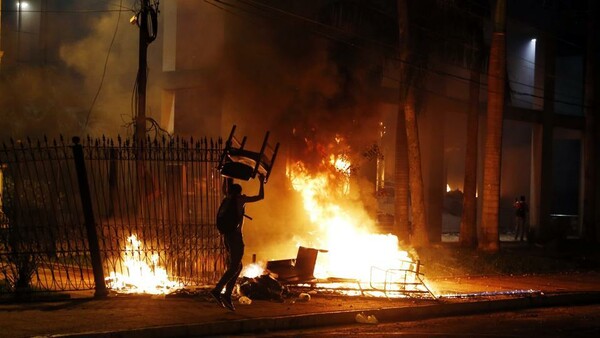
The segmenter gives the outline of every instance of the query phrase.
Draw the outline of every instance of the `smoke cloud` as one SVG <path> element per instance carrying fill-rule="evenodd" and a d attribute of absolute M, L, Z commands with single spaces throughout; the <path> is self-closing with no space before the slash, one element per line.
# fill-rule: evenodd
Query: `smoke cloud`
<path fill-rule="evenodd" d="M 62 45 L 59 50 L 60 56 L 67 66 L 81 76 L 83 82 L 82 93 L 93 109 L 87 113 L 83 123 L 87 122 L 85 132 L 92 135 L 101 135 L 116 136 L 121 133 L 131 137 L 133 129 L 131 125 L 134 114 L 132 106 L 135 99 L 135 85 L 138 66 L 138 40 L 139 30 L 137 26 L 130 25 L 128 15 L 124 14 L 119 18 L 118 27 L 116 14 L 110 13 L 89 21 L 90 33 L 83 38 L 73 43 Z M 147 90 L 148 106 L 146 114 L 151 117 L 159 114 L 159 104 L 160 91 L 155 81 L 150 81 Z M 157 52 L 152 53 L 152 43 L 148 52 L 150 74 L 158 74 L 159 64 L 160 58 Z M 95 104 L 92 100 L 98 94 Z M 106 73 L 103 72 L 106 63 Z M 111 46 L 113 35 L 114 41 Z"/>
<path fill-rule="evenodd" d="M 247 253 L 256 253 L 259 260 L 294 257 L 300 240 L 310 239 L 314 227 L 309 220 L 298 193 L 293 190 L 286 174 L 286 165 L 300 160 L 311 170 L 321 170 L 322 161 L 330 155 L 344 154 L 352 160 L 354 179 L 348 203 L 348 208 L 364 210 L 364 224 L 372 223 L 377 204 L 373 197 L 374 159 L 364 154 L 378 141 L 378 125 L 382 111 L 376 91 L 381 69 L 382 53 L 362 50 L 354 41 L 341 42 L 316 33 L 310 24 L 300 24 L 291 17 L 275 17 L 270 14 L 218 9 L 205 1 L 179 0 L 178 4 L 177 53 L 176 70 L 199 70 L 215 73 L 216 85 L 222 88 L 221 135 L 226 135 L 233 124 L 238 126 L 238 136 L 248 136 L 248 149 L 259 149 L 266 131 L 271 131 L 271 145 L 280 141 L 281 148 L 271 177 L 266 187 L 266 200 L 248 206 L 247 212 L 255 219 L 245 224 Z M 82 32 L 79 37 L 55 42 L 60 66 L 57 71 L 48 75 L 47 71 L 32 69 L 15 76 L 10 89 L 15 94 L 0 96 L 0 104 L 13 102 L 16 108 L 23 101 L 36 102 L 36 97 L 53 102 L 34 105 L 46 109 L 15 120 L 9 118 L 23 113 L 17 108 L 8 111 L 9 117 L 1 122 L 16 133 L 41 134 L 48 131 L 60 130 L 64 133 L 114 136 L 118 134 L 131 136 L 132 104 L 138 57 L 138 27 L 129 25 L 129 14 L 122 14 L 112 47 L 111 42 L 117 23 L 117 13 L 111 12 L 77 21 L 70 30 Z M 148 115 L 159 121 L 161 75 L 163 56 L 159 46 L 165 46 L 161 29 L 157 40 L 149 46 Z M 243 182 L 244 193 L 250 195 L 258 191 L 257 181 Z M 176 107 L 178 114 L 197 114 L 193 107 Z M 101 88 L 93 109 L 89 109 L 101 83 Z M 199 99 L 193 105 L 200 106 L 207 103 Z M 106 74 L 102 77 L 107 55 Z M 32 85 L 31 92 L 21 89 Z"/>
<path fill-rule="evenodd" d="M 21 138 L 28 136 L 35 138 L 46 134 L 52 136 L 60 133 L 69 137 L 73 135 L 111 136 L 131 134 L 131 128 L 125 127 L 132 119 L 132 99 L 137 70 L 138 50 L 138 28 L 129 24 L 129 13 L 124 12 L 119 16 L 117 12 L 104 10 L 115 9 L 115 4 L 89 3 L 70 1 L 46 2 L 47 15 L 42 19 L 40 12 L 24 13 L 21 18 L 22 24 L 21 43 L 17 43 L 16 36 L 6 35 L 5 47 L 12 58 L 18 65 L 13 72 L 9 66 L 3 67 L 0 85 L 0 105 L 4 116 L 0 123 L 4 130 L 10 130 L 10 137 Z M 147 116 L 158 116 L 160 95 L 155 82 L 149 82 Z M 151 44 L 149 55 L 149 67 L 152 74 L 159 75 L 160 53 L 153 53 Z M 111 42 L 118 22 L 118 30 L 111 48 Z M 102 77 L 107 55 L 106 74 Z M 127 1 L 123 1 L 124 6 L 132 5 Z M 43 20 L 47 26 L 40 26 Z M 92 104 L 97 93 L 97 101 Z"/>
<path fill-rule="evenodd" d="M 350 196 L 345 196 L 344 207 L 348 210 L 358 211 L 360 225 L 373 228 L 377 208 L 374 196 L 375 158 L 364 155 L 378 140 L 378 129 L 382 108 L 375 93 L 378 70 L 373 56 L 347 44 L 328 39 L 293 21 L 263 17 L 230 15 L 224 14 L 226 29 L 223 58 L 214 62 L 222 64 L 226 92 L 223 104 L 223 128 L 227 129 L 233 124 L 238 125 L 237 136 L 248 136 L 248 149 L 259 149 L 266 130 L 270 130 L 272 140 L 281 142 L 282 147 L 270 180 L 265 188 L 266 200 L 248 206 L 247 211 L 254 219 L 245 223 L 246 252 L 256 254 L 259 261 L 295 257 L 298 244 L 309 245 L 317 243 L 315 225 L 310 222 L 299 193 L 294 191 L 286 174 L 286 167 L 300 160 L 312 171 L 324 170 L 323 163 L 331 155 L 345 154 L 352 161 L 353 179 Z M 252 195 L 259 190 L 255 181 L 243 184 L 245 194 Z"/>

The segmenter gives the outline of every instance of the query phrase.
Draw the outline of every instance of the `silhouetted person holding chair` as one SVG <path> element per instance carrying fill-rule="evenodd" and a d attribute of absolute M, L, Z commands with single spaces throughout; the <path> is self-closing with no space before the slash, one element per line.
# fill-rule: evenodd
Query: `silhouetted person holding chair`
<path fill-rule="evenodd" d="M 233 311 L 235 310 L 231 297 L 238 277 L 242 269 L 242 260 L 244 253 L 244 246 L 242 229 L 245 212 L 245 204 L 258 201 L 264 199 L 264 176 L 259 174 L 260 186 L 258 195 L 254 196 L 250 196 L 242 195 L 242 187 L 238 184 L 233 184 L 233 179 L 229 178 L 225 179 L 223 183 L 223 189 L 226 196 L 219 209 L 217 224 L 219 226 L 219 230 L 223 236 L 227 255 L 227 268 L 223 275 L 214 288 L 210 293 L 217 301 L 221 305 Z M 223 228 L 219 225 L 219 217 L 230 217 L 234 220 L 231 227 Z M 226 290 L 222 293 L 224 287 Z"/>

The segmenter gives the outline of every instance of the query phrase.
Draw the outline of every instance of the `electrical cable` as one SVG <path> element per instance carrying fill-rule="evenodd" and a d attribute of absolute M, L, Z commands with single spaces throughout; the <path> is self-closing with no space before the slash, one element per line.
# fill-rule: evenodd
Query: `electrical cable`
<path fill-rule="evenodd" d="M 244 17 L 230 10 L 216 4 L 208 0 L 204 0 L 204 2 L 213 6 L 223 11 L 240 18 L 244 19 Z M 245 17 L 246 19 L 250 19 L 250 17 Z M 253 24 L 257 24 L 257 22 L 253 22 Z M 229 4 L 224 4 L 227 5 Z"/>
<path fill-rule="evenodd" d="M 415 21 L 409 23 L 409 25 L 429 34 L 432 39 L 434 34 L 441 38 L 439 41 L 444 41 L 453 40 L 456 44 L 461 46 L 466 49 L 472 49 L 475 51 L 481 51 L 481 49 L 474 45 L 464 41 L 462 41 L 457 38 L 452 38 L 441 34 L 437 31 L 430 29 L 418 24 L 413 22 Z M 513 60 L 517 61 L 515 67 L 524 68 L 528 70 L 535 70 L 535 68 L 522 64 L 518 64 L 522 61 L 535 66 L 535 62 L 519 56 L 507 55 L 507 59 Z M 522 83 L 515 80 L 509 80 L 509 82 L 536 90 L 543 91 L 543 88 L 534 85 Z M 444 62 L 446 64 L 465 70 L 469 71 L 471 70 L 463 65 L 454 63 Z M 566 82 L 574 84 L 580 84 L 576 81 L 571 79 L 561 79 L 561 82 Z M 577 100 L 580 98 L 567 94 L 562 94 L 563 97 Z M 389 18 L 396 18 L 383 11 L 378 11 Z M 463 12 L 467 12 L 464 9 L 454 6 L 451 7 Z M 477 16 L 478 19 L 484 20 L 487 19 L 481 16 Z M 427 18 L 423 16 L 416 16 L 420 18 Z M 569 103 L 573 105 L 577 105 L 577 103 Z M 389 48 L 396 48 L 393 46 L 389 46 Z M 424 56 L 423 54 L 419 54 L 417 55 Z M 507 62 L 507 68 L 509 65 Z"/>
<path fill-rule="evenodd" d="M 117 12 L 130 11 L 132 10 L 122 5 L 122 1 L 118 6 L 123 9 L 87 10 L 43 10 L 45 11 L 37 10 L 28 10 L 25 12 L 40 13 L 71 13 L 76 14 Z M 450 4 L 450 6 L 458 10 L 483 20 L 487 20 L 490 19 L 483 16 L 469 11 L 455 5 Z M 550 33 L 550 36 L 554 37 L 558 40 L 569 44 L 573 46 L 581 48 L 581 47 L 571 41 L 566 40 Z M 230 13 L 235 15 L 235 13 L 217 5 L 207 0 L 205 2 Z M 435 32 L 426 28 L 413 23 L 411 23 L 412 26 L 430 32 Z M 526 84 L 519 84 L 538 90 L 543 90 L 541 88 Z M 318 33 L 328 38 L 332 38 L 332 35 L 321 32 Z M 516 57 L 528 63 L 535 64 L 534 62 L 520 57 Z M 489 9 L 472 1 L 468 1 L 479 7 Z M 4 12 L 14 13 L 19 12 L 16 10 L 4 10 Z M 220 3 L 230 6 L 234 6 L 232 4 L 228 4 L 223 1 L 215 0 Z M 457 42 L 466 46 L 468 48 L 473 48 L 474 47 L 464 43 Z M 282 11 L 285 13 L 289 13 L 289 15 L 294 15 L 297 19 L 298 17 L 292 13 Z M 276 8 L 270 7 L 264 4 L 259 4 L 276 10 Z M 453 66 L 457 66 L 461 68 L 467 69 L 459 65 L 453 64 Z M 256 13 L 252 13 L 245 9 L 245 12 L 256 15 Z M 546 31 L 536 28 L 539 31 L 548 33 Z M 259 9 L 258 4 L 252 7 Z M 313 20 L 313 23 L 323 24 Z M 566 97 L 573 97 L 569 95 L 562 95 Z M 383 11 L 379 11 L 383 14 L 388 14 Z M 513 20 L 509 18 L 507 19 L 509 22 Z M 568 80 L 566 81 L 574 82 L 574 80 Z M 337 39 L 338 42 L 344 42 Z M 391 46 L 387 46 L 391 48 L 396 48 Z M 266 17 L 263 14 L 262 17 Z M 349 32 L 343 32 L 347 34 Z M 349 44 L 355 47 L 355 45 Z M 522 64 L 521 67 L 525 67 Z"/>
<path fill-rule="evenodd" d="M 347 35 L 350 34 L 356 37 L 372 43 L 397 51 L 397 46 L 391 46 L 382 42 L 352 33 L 350 33 L 308 18 L 260 3 L 250 0 L 238 0 L 238 2 L 246 3 L 248 5 L 261 11 L 261 6 L 263 6 L 279 13 L 307 22 L 312 23 L 320 27 L 329 28 Z M 391 57 L 391 59 L 398 61 L 410 67 L 420 70 L 443 76 L 451 77 L 468 82 L 474 82 L 469 78 L 461 77 L 460 75 L 452 74 L 438 70 L 434 70 L 426 66 L 418 65 L 399 58 L 400 57 Z M 555 103 L 562 103 L 583 108 L 587 108 L 587 105 L 560 100 L 554 100 Z M 536 90 L 544 90 L 542 89 L 531 85 L 509 80 L 513 83 Z M 234 5 L 221 0 L 213 0 L 219 3 L 248 12 L 248 10 L 243 9 Z M 348 42 L 338 38 L 335 41 L 348 44 L 349 45 L 356 48 L 363 49 L 355 44 L 348 43 Z M 520 92 L 516 94 L 522 95 L 543 98 L 538 95 Z M 480 81 L 476 81 L 481 85 L 486 86 L 486 83 Z M 322 35 L 322 32 L 316 31 L 312 32 Z M 562 95 L 565 97 L 569 97 L 569 95 Z M 460 67 L 466 69 L 468 68 Z"/>
<path fill-rule="evenodd" d="M 408 24 L 429 33 L 432 33 L 440 37 L 446 42 L 450 37 L 440 34 L 436 31 L 417 24 L 412 22 Z M 481 50 L 473 45 L 466 42 L 455 39 L 450 40 L 458 40 L 457 43 L 465 48 L 477 50 Z M 530 64 L 535 65 L 535 62 L 518 56 L 510 56 L 510 59 L 517 60 L 521 60 L 525 62 Z M 537 88 L 533 86 L 526 84 L 520 84 L 535 89 L 542 90 L 542 88 Z M 460 65 L 451 64 L 465 70 L 471 70 Z M 460 11 L 470 13 L 459 7 L 451 6 Z M 524 65 L 520 65 L 517 67 L 523 67 L 532 70 L 535 68 L 530 68 Z M 394 17 L 382 11 L 381 13 L 391 18 Z M 478 15 L 477 17 L 480 19 L 485 20 L 486 18 Z M 395 46 L 391 46 L 387 45 L 388 48 L 396 48 Z M 426 18 L 423 16 L 418 16 L 421 18 Z M 419 55 L 423 56 L 422 54 Z"/>
<path fill-rule="evenodd" d="M 574 47 L 581 48 L 583 47 L 579 45 L 576 42 L 565 39 L 553 33 L 535 26 L 529 23 L 526 23 L 520 20 L 510 17 L 506 17 L 507 22 L 512 22 L 518 25 L 525 25 L 533 28 L 540 32 L 547 34 L 552 37 L 558 41 L 563 42 Z M 468 2 L 482 8 L 484 6 L 471 0 L 467 0 Z M 476 16 L 482 17 L 483 19 L 487 19 L 486 18 L 474 13 L 470 13 L 471 15 Z M 455 5 L 453 6 L 458 10 L 464 11 L 465 10 Z"/>
<path fill-rule="evenodd" d="M 101 78 L 98 89 L 94 97 L 91 105 L 86 117 L 85 122 L 83 126 L 83 131 L 87 128 L 92 111 L 98 98 L 101 91 L 106 74 L 109 59 L 117 34 L 119 27 L 121 16 L 122 11 L 118 12 L 117 20 L 111 42 L 108 50 L 103 68 L 103 72 Z M 120 0 L 120 6 L 122 6 L 122 0 Z"/>
<path fill-rule="evenodd" d="M 130 127 L 135 130 L 138 116 L 140 113 L 140 108 L 138 99 L 140 77 L 144 70 L 147 79 L 149 72 L 147 64 L 145 69 L 138 68 L 137 74 L 132 93 L 131 100 L 131 121 L 124 124 L 123 126 L 129 134 Z M 157 35 L 156 30 L 158 26 L 159 0 L 154 0 L 152 4 L 148 6 L 147 12 L 146 14 L 150 16 L 152 32 L 147 32 L 146 43 L 149 44 L 153 42 Z M 144 127 L 147 132 L 151 131 L 153 128 L 157 136 L 159 132 L 163 132 L 170 136 L 170 134 L 159 125 L 157 121 L 149 117 L 145 117 L 145 122 L 150 122 L 151 124 L 149 128 Z M 145 11 L 142 3 L 140 0 L 135 0 L 134 7 L 139 8 L 136 12 L 136 16 L 144 15 Z M 137 25 L 140 30 L 142 29 L 140 22 L 142 20 L 138 20 Z"/>

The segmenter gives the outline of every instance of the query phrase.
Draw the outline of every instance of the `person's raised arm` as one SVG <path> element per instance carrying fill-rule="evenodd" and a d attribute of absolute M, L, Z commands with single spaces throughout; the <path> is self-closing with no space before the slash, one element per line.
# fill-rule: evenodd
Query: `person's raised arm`
<path fill-rule="evenodd" d="M 260 186 L 258 195 L 252 196 L 245 196 L 244 201 L 245 202 L 255 202 L 264 199 L 264 176 L 259 174 Z"/>

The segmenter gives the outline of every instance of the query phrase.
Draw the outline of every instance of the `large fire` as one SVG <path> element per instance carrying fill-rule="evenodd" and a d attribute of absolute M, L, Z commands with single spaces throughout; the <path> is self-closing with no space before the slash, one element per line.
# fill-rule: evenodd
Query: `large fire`
<path fill-rule="evenodd" d="M 358 280 L 373 287 L 389 289 L 400 280 L 406 284 L 406 278 L 415 278 L 403 272 L 410 267 L 412 260 L 408 252 L 400 249 L 398 238 L 390 234 L 377 234 L 374 220 L 360 203 L 349 201 L 350 185 L 350 161 L 345 157 L 331 155 L 327 164 L 331 167 L 320 172 L 310 173 L 301 161 L 288 166 L 287 173 L 294 189 L 302 195 L 304 207 L 315 229 L 311 243 L 300 243 L 300 245 L 327 250 L 327 254 L 320 255 L 315 270 L 315 276 L 319 278 L 335 277 Z"/>
<path fill-rule="evenodd" d="M 109 288 L 122 293 L 167 294 L 183 286 L 179 283 L 170 280 L 165 269 L 158 264 L 159 256 L 156 252 L 149 256 L 145 250 L 142 242 L 138 240 L 136 235 L 131 235 L 127 240 L 126 248 L 121 258 L 124 267 L 122 272 L 112 272 L 106 279 Z"/>

